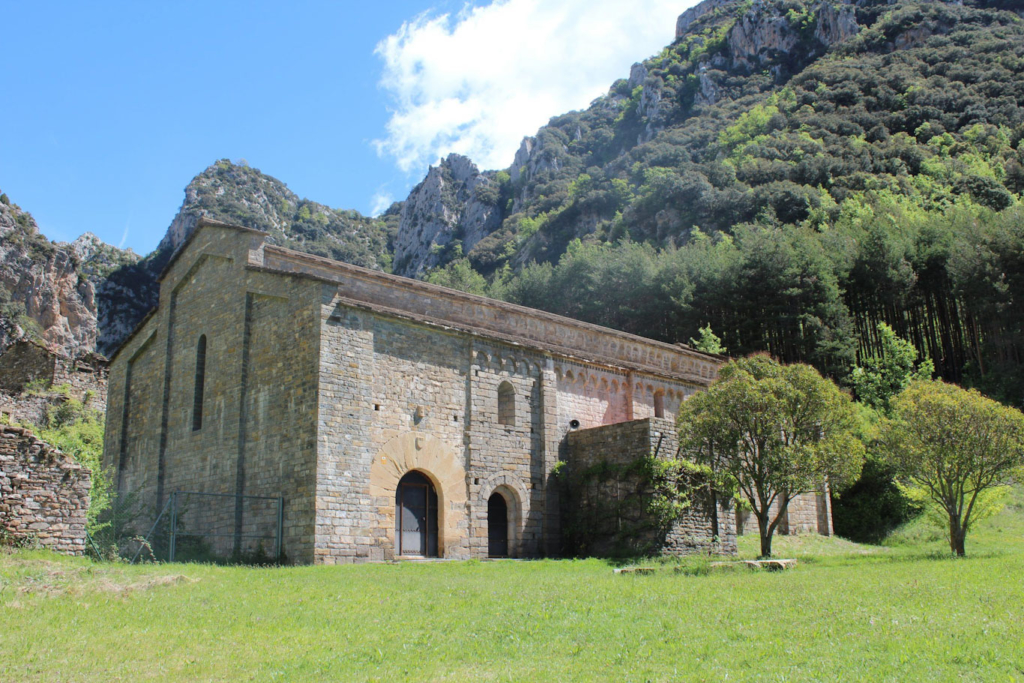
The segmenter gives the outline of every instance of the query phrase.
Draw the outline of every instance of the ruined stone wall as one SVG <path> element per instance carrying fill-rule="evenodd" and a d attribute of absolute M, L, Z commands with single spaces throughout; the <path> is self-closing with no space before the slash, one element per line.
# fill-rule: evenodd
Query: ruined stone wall
<path fill-rule="evenodd" d="M 77 358 L 69 358 L 56 353 L 32 341 L 21 339 L 11 346 L 0 357 L 0 410 L 11 415 L 16 420 L 38 424 L 43 420 L 47 406 L 60 398 L 55 395 L 48 400 L 39 401 L 40 395 L 29 395 L 24 393 L 27 387 L 36 382 L 41 382 L 40 392 L 67 386 L 70 397 L 80 400 L 88 400 L 87 405 L 92 409 L 103 411 L 106 405 L 107 370 L 105 360 L 101 357 L 91 354 Z"/>
<path fill-rule="evenodd" d="M 57 358 L 56 354 L 40 345 L 26 340 L 19 340 L 10 346 L 0 357 L 0 392 L 13 395 L 21 394 L 29 383 L 40 381 L 50 383 L 54 380 Z"/>
<path fill-rule="evenodd" d="M 86 401 L 87 406 L 95 410 L 104 411 L 106 406 L 108 377 L 108 368 L 105 360 L 97 356 L 85 356 L 77 359 L 58 357 L 55 366 L 53 382 L 54 387 L 68 386 L 70 390 L 70 395 L 76 399 Z"/>
<path fill-rule="evenodd" d="M 712 550 L 725 553 L 736 553 L 734 519 L 730 500 L 714 500 L 704 493 L 695 496 L 690 509 L 668 529 L 647 529 L 650 521 L 643 508 L 650 495 L 630 468 L 645 457 L 673 458 L 678 456 L 678 439 L 673 421 L 666 419 L 648 418 L 601 427 L 574 431 L 567 436 L 569 452 L 567 482 L 570 497 L 566 512 L 573 520 L 574 529 L 566 535 L 571 552 L 598 555 L 658 552 L 681 554 Z"/>
<path fill-rule="evenodd" d="M 815 492 L 799 495 L 790 501 L 787 511 L 786 533 L 793 534 L 819 534 L 825 536 L 833 536 L 830 499 L 826 488 L 826 493 Z"/>
<path fill-rule="evenodd" d="M 0 426 L 0 533 L 15 541 L 36 542 L 43 547 L 67 554 L 80 555 L 85 551 L 86 535 L 85 528 L 91 482 L 91 472 L 61 452 L 39 440 L 28 430 L 7 426 Z"/>
<path fill-rule="evenodd" d="M 38 425 L 42 424 L 50 407 L 65 400 L 67 396 L 79 400 L 87 401 L 87 406 L 98 411 L 105 411 L 107 378 L 105 362 L 101 357 L 90 355 L 75 359 L 64 357 L 32 341 L 24 339 L 17 341 L 0 356 L 0 411 L 8 420 L 20 423 Z M 37 381 L 40 385 L 37 390 L 27 394 L 25 389 Z M 61 387 L 61 392 L 53 391 Z"/>
<path fill-rule="evenodd" d="M 9 394 L 0 392 L 0 414 L 3 423 L 11 423 L 37 425 L 42 424 L 50 407 L 54 405 L 56 397 L 46 394 L 35 395 L 23 394 Z"/>

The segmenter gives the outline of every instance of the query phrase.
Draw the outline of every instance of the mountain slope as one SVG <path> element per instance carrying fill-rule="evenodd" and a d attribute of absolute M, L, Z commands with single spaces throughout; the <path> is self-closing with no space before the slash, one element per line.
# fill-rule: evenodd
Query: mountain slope
<path fill-rule="evenodd" d="M 1024 2 L 824 2 L 708 0 L 680 16 L 675 43 L 642 64 L 584 111 L 561 115 L 525 141 L 508 173 L 512 201 L 504 207 L 502 225 L 468 252 L 468 264 L 491 279 L 490 294 L 670 341 L 685 341 L 710 322 L 733 353 L 767 350 L 788 361 L 808 361 L 841 379 L 858 355 L 878 353 L 876 323 L 887 322 L 934 360 L 943 377 L 974 382 L 1018 399 L 1024 394 L 1022 317 L 1024 302 L 1013 296 L 1020 273 L 1014 258 L 1024 182 Z M 454 285 L 472 281 L 461 261 L 430 277 Z"/>

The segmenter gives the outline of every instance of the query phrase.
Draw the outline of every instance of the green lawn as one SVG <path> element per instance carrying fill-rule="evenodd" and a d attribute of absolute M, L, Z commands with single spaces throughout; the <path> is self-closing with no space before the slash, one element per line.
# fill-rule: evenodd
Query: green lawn
<path fill-rule="evenodd" d="M 614 575 L 610 564 L 600 561 L 478 562 L 256 569 L 187 565 L 122 566 L 61 558 L 36 551 L 0 554 L 0 680 L 614 680 L 1024 680 L 1024 505 L 1019 490 L 1014 504 L 968 538 L 969 559 L 948 559 L 937 535 L 911 528 L 891 547 L 861 546 L 836 539 L 779 538 L 775 554 L 801 558 L 798 568 L 784 573 L 727 572 L 693 576 L 664 571 L 651 576 Z M 745 556 L 756 554 L 756 539 L 746 537 L 740 547 Z"/>

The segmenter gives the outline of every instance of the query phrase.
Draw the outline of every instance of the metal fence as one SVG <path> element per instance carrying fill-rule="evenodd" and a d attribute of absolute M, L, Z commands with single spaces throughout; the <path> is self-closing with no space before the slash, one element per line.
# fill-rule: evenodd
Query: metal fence
<path fill-rule="evenodd" d="M 206 562 L 222 564 L 276 564 L 284 561 L 282 542 L 283 532 L 283 497 L 277 497 L 186 491 L 170 492 L 159 512 L 142 505 L 137 494 L 120 495 L 112 504 L 90 544 L 91 551 L 106 557 L 119 556 L 130 561 Z"/>

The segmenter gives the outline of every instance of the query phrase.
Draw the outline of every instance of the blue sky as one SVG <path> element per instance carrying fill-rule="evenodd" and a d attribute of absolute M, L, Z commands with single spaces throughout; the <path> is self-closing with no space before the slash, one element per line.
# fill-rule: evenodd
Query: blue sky
<path fill-rule="evenodd" d="M 4 31 L 1 78 L 6 100 L 0 111 L 0 190 L 35 216 L 48 238 L 67 241 L 89 230 L 108 242 L 148 253 L 159 241 L 183 200 L 183 190 L 191 178 L 219 158 L 242 159 L 285 182 L 299 195 L 336 207 L 372 213 L 393 198 L 403 198 L 432 161 L 452 150 L 466 153 L 487 168 L 508 166 L 518 140 L 557 113 L 584 106 L 638 61 L 672 40 L 672 18 L 693 2 L 638 0 L 646 12 L 619 0 L 479 0 L 474 6 L 452 0 L 388 0 L 384 2 L 142 2 L 120 3 L 0 2 Z"/>

